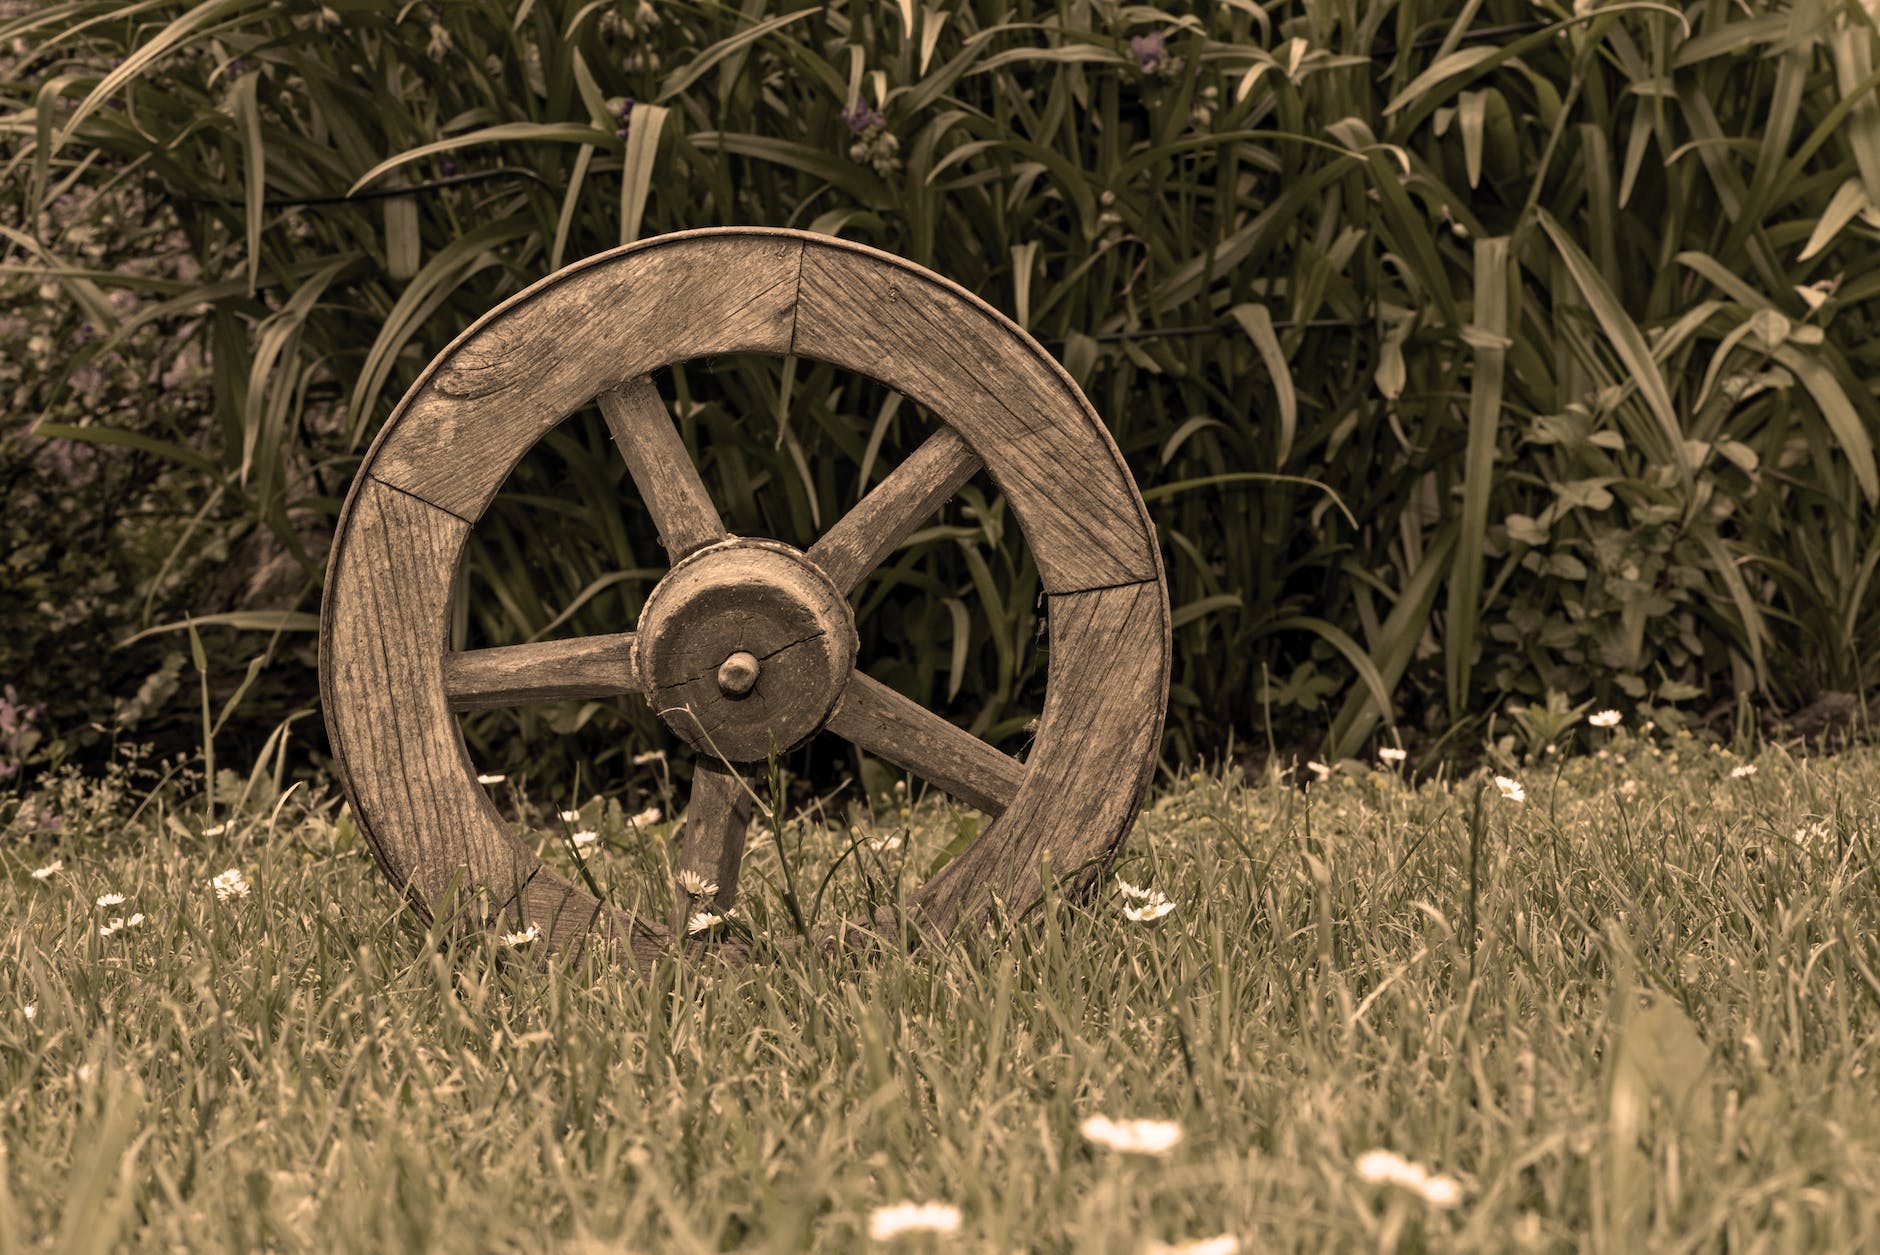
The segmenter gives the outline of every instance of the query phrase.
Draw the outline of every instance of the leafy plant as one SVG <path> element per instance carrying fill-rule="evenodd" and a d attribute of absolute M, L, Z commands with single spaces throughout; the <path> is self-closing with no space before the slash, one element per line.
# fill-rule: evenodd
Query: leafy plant
<path fill-rule="evenodd" d="M 1253 732 L 1264 708 L 1292 741 L 1329 732 L 1325 755 L 1351 754 L 1385 724 L 1432 730 L 1549 693 L 1691 719 L 1699 699 L 1733 688 L 1779 708 L 1866 684 L 1861 659 L 1876 645 L 1875 230 L 1880 224 L 1880 125 L 1873 18 L 1849 1 L 1683 11 L 1648 0 L 1603 5 L 1220 3 L 1195 16 L 1144 5 L 973 0 L 950 4 L 312 3 L 82 1 L 31 8 L 0 23 L 19 55 L 5 82 L 10 274 L 52 284 L 95 334 L 35 384 L 61 397 L 142 329 L 182 318 L 209 371 L 205 404 L 163 416 L 43 413 L 38 432 L 155 458 L 204 522 L 171 552 L 293 572 L 268 594 L 223 587 L 196 612 L 267 611 L 272 629 L 306 624 L 340 498 L 367 440 L 436 349 L 497 301 L 570 260 L 655 232 L 729 223 L 806 227 L 886 247 L 965 283 L 1044 340 L 1091 396 L 1143 486 L 1164 547 L 1179 638 L 1167 749 L 1187 757 Z M 932 421 L 872 384 L 808 361 L 734 361 L 677 367 L 663 385 L 733 529 L 806 541 L 915 444 Z M 1042 688 L 1033 568 L 995 490 L 982 480 L 862 591 L 864 657 L 892 661 L 883 677 L 1007 745 L 1019 745 Z M 471 541 L 460 629 L 469 642 L 612 630 L 630 621 L 661 565 L 595 416 L 579 415 L 522 463 Z M 192 275 L 156 287 L 58 244 L 37 215 L 75 190 L 122 188 L 175 217 Z M 562 774 L 573 761 L 633 753 L 655 733 L 646 712 L 615 704 L 472 720 L 472 744 Z M 90 296 L 120 289 L 158 297 L 113 323 Z"/>

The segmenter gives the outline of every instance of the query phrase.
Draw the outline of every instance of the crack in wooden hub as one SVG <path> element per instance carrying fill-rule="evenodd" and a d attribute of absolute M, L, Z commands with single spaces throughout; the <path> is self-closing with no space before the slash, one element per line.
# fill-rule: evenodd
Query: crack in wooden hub
<path fill-rule="evenodd" d="M 801 744 L 824 726 L 836 708 L 854 665 L 858 642 L 851 609 L 842 593 L 798 550 L 776 542 L 736 538 L 698 550 L 674 566 L 651 593 L 642 612 L 635 640 L 635 664 L 648 700 L 675 734 L 702 753 L 736 762 L 755 762 Z"/>

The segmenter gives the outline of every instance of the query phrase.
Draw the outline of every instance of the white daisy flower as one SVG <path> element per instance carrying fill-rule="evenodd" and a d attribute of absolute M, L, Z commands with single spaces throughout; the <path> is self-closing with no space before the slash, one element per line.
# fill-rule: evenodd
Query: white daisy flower
<path fill-rule="evenodd" d="M 961 1214 L 958 1208 L 947 1204 L 904 1202 L 874 1209 L 869 1217 L 869 1235 L 873 1241 L 884 1242 L 908 1233 L 923 1232 L 950 1234 L 957 1231 L 961 1223 Z"/>
<path fill-rule="evenodd" d="M 1828 842 L 1832 834 L 1826 821 L 1816 821 L 1796 827 L 1791 837 L 1793 844 L 1807 848 Z"/>
<path fill-rule="evenodd" d="M 1388 1150 L 1376 1149 L 1361 1155 L 1354 1165 L 1360 1177 L 1368 1182 L 1395 1185 L 1421 1197 L 1430 1206 L 1441 1208 L 1454 1207 L 1461 1199 L 1461 1185 L 1454 1178 L 1429 1174 L 1427 1169 Z"/>
<path fill-rule="evenodd" d="M 1147 901 L 1162 899 L 1162 895 L 1154 889 L 1139 887 L 1117 877 L 1116 884 L 1119 891 L 1126 897 L 1138 900 Z"/>
<path fill-rule="evenodd" d="M 639 766 L 657 762 L 664 762 L 668 756 L 664 750 L 652 750 L 635 755 L 631 760 L 633 766 Z"/>
<path fill-rule="evenodd" d="M 1512 778 L 1496 775 L 1494 782 L 1501 795 L 1505 799 L 1519 803 L 1525 801 L 1526 795 L 1523 786 L 1517 781 Z"/>
<path fill-rule="evenodd" d="M 126 899 L 124 895 L 113 892 L 109 892 L 100 896 L 96 900 L 96 905 L 100 908 L 106 908 L 124 903 Z"/>
<path fill-rule="evenodd" d="M 1732 768 L 1730 775 L 1734 779 L 1746 778 L 1755 775 L 1758 768 L 1753 764 L 1742 764 Z"/>
<path fill-rule="evenodd" d="M 232 821 L 224 821 L 226 822 L 204 829 L 203 836 L 208 837 L 218 837 L 228 832 L 232 825 Z"/>
<path fill-rule="evenodd" d="M 36 1004 L 27 1004 L 22 1009 L 22 1013 L 25 1019 L 30 1021 L 36 1019 L 37 1011 Z"/>
<path fill-rule="evenodd" d="M 1622 720 L 1622 716 L 1619 711 L 1612 709 L 1606 709 L 1589 716 L 1588 723 L 1595 727 L 1608 728 L 1617 726 Z"/>
<path fill-rule="evenodd" d="M 691 915 L 687 922 L 686 929 L 687 935 L 694 935 L 705 932 L 724 921 L 727 916 L 709 911 L 699 911 Z"/>
<path fill-rule="evenodd" d="M 1152 922 L 1160 919 L 1175 910 L 1175 903 L 1157 893 L 1155 897 L 1138 906 L 1124 906 L 1124 914 L 1128 919 L 1138 922 Z"/>
<path fill-rule="evenodd" d="M 570 839 L 577 853 L 584 857 L 589 853 L 591 848 L 599 841 L 598 831 L 584 830 L 572 833 Z"/>
<path fill-rule="evenodd" d="M 135 913 L 123 922 L 126 927 L 134 927 L 144 922 L 145 916 L 141 913 Z"/>
<path fill-rule="evenodd" d="M 871 849 L 878 852 L 889 852 L 901 849 L 904 844 L 904 836 L 898 833 L 872 838 L 868 842 Z"/>
<path fill-rule="evenodd" d="M 570 810 L 562 810 L 558 812 L 560 820 L 565 823 L 577 823 L 581 818 L 581 812 L 577 809 Z"/>
<path fill-rule="evenodd" d="M 1168 1244 L 1157 1241 L 1151 1242 L 1145 1249 L 1145 1255 L 1237 1255 L 1242 1247 L 1237 1236 L 1232 1234 L 1222 1234 L 1214 1237 L 1173 1244 Z"/>
<path fill-rule="evenodd" d="M 1402 764 L 1407 759 L 1407 752 L 1400 748 L 1387 746 L 1379 749 L 1378 756 L 1382 762 L 1394 765 Z"/>
<path fill-rule="evenodd" d="M 1360 1177 L 1370 1183 L 1402 1183 L 1413 1180 L 1420 1181 L 1426 1174 L 1425 1170 L 1389 1150 L 1375 1149 L 1362 1154 L 1356 1161 L 1355 1167 Z"/>
<path fill-rule="evenodd" d="M 633 827 L 649 826 L 660 822 L 663 814 L 658 806 L 651 806 L 629 817 L 629 825 Z"/>
<path fill-rule="evenodd" d="M 498 773 L 486 773 L 477 775 L 477 783 L 484 785 L 489 785 L 498 784 L 506 781 L 506 774 Z"/>
<path fill-rule="evenodd" d="M 1183 1131 L 1176 1122 L 1148 1119 L 1114 1121 L 1104 1116 L 1092 1116 L 1081 1122 L 1079 1130 L 1086 1140 L 1121 1152 L 1150 1155 L 1167 1154 L 1182 1139 Z"/>
<path fill-rule="evenodd" d="M 679 871 L 677 878 L 679 887 L 692 897 L 714 897 L 719 891 L 719 886 L 716 882 L 708 880 L 702 875 L 689 869 Z"/>
<path fill-rule="evenodd" d="M 35 880 L 45 880 L 63 870 L 64 865 L 61 859 L 55 859 L 50 863 L 33 870 L 30 874 Z"/>
<path fill-rule="evenodd" d="M 506 933 L 500 938 L 504 944 L 513 947 L 518 947 L 530 944 L 540 937 L 540 930 L 537 924 L 531 923 L 522 931 Z"/>
<path fill-rule="evenodd" d="M 245 898 L 249 894 L 251 886 L 238 868 L 230 868 L 212 878 L 211 883 L 218 900 L 226 901 L 231 898 Z"/>
<path fill-rule="evenodd" d="M 1329 765 L 1316 761 L 1308 761 L 1305 765 L 1314 775 L 1319 780 L 1327 779 L 1333 773 L 1333 768 Z"/>

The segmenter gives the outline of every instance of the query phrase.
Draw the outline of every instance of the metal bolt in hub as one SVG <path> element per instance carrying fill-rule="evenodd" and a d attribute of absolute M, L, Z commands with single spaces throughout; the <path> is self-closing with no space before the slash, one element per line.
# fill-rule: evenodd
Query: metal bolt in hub
<path fill-rule="evenodd" d="M 728 656 L 717 671 L 717 682 L 721 691 L 728 696 L 738 697 L 747 694 L 755 685 L 760 671 L 759 660 L 751 652 L 739 650 Z"/>

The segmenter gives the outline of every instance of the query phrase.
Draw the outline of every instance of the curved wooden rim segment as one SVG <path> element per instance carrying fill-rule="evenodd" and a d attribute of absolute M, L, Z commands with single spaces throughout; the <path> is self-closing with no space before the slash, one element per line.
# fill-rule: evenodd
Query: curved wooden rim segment
<path fill-rule="evenodd" d="M 932 508 L 980 460 L 1011 503 L 1048 593 L 1049 685 L 1036 743 L 1014 787 L 998 765 L 960 759 L 1004 812 L 914 900 L 925 921 L 946 929 L 998 897 L 1018 907 L 1035 897 L 1046 871 L 1090 875 L 1114 853 L 1149 783 L 1166 703 L 1172 629 L 1158 547 L 1144 506 L 1114 441 L 1064 369 L 1014 323 L 957 285 L 891 254 L 807 232 L 729 228 L 677 233 L 602 254 L 548 277 L 479 319 L 423 372 L 370 449 L 342 513 L 323 602 L 320 669 L 324 712 L 344 785 L 380 866 L 428 913 L 468 885 L 501 920 L 540 924 L 558 949 L 601 931 L 649 962 L 669 939 L 665 924 L 624 919 L 554 873 L 517 842 L 477 784 L 452 712 L 539 690 L 505 673 L 505 657 L 446 656 L 446 597 L 469 529 L 527 449 L 573 411 L 662 367 L 698 357 L 749 352 L 807 355 L 883 381 L 940 416 L 967 449 L 940 440 L 880 495 L 876 509 Z M 866 528 L 838 526 L 824 553 L 846 587 L 882 555 Z M 611 674 L 618 645 L 570 648 L 564 660 L 571 685 Z M 625 447 L 629 465 L 673 466 L 671 447 Z M 631 446 L 639 426 L 616 399 L 609 417 L 617 438 Z M 680 534 L 666 539 L 678 551 L 699 539 Z"/>
<path fill-rule="evenodd" d="M 628 921 L 555 873 L 512 835 L 476 778 L 446 696 L 444 634 L 451 580 L 469 525 L 426 503 L 362 475 L 349 498 L 344 555 L 336 555 L 323 609 L 321 676 L 326 722 L 358 822 L 380 867 L 427 918 L 455 917 L 471 925 L 540 926 L 550 949 L 574 948 L 597 935 L 627 944 L 637 959 L 650 963 L 665 946 L 662 931 Z"/>

